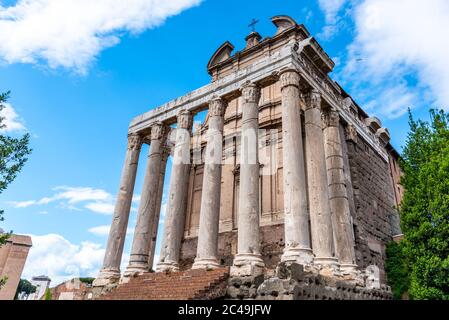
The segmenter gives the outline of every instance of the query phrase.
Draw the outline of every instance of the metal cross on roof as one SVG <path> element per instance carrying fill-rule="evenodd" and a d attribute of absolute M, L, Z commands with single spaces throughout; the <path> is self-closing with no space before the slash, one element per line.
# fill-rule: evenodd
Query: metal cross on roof
<path fill-rule="evenodd" d="M 251 28 L 252 32 L 253 32 L 257 31 L 255 29 L 255 27 L 259 21 L 259 20 L 253 18 L 251 22 L 251 23 L 247 26 Z"/>

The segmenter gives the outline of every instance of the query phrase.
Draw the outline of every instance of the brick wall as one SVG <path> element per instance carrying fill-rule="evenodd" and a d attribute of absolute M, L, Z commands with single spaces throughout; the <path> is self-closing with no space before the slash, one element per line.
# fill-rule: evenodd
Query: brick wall
<path fill-rule="evenodd" d="M 27 236 L 15 235 L 11 235 L 6 244 L 0 248 L 0 278 L 7 276 L 8 278 L 5 286 L 0 291 L 0 300 L 13 300 L 20 280 L 21 276 L 31 245 L 32 245 L 31 238 Z"/>

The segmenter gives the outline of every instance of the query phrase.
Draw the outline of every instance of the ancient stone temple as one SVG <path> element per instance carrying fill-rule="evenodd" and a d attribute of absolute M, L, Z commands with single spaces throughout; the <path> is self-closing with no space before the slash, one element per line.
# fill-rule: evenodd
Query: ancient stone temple
<path fill-rule="evenodd" d="M 234 53 L 234 46 L 227 41 L 213 54 L 207 66 L 211 83 L 137 117 L 130 124 L 126 157 L 103 267 L 94 284 L 97 293 L 105 293 L 104 298 L 142 299 L 159 298 L 199 298 L 197 292 L 215 292 L 208 297 L 283 299 L 314 299 L 389 298 L 384 269 L 385 245 L 401 234 L 396 208 L 402 193 L 399 184 L 398 155 L 389 143 L 390 135 L 379 119 L 369 116 L 328 74 L 334 69 L 334 63 L 303 25 L 299 25 L 289 16 L 277 16 L 271 19 L 276 29 L 274 36 L 263 38 L 255 31 L 246 36 L 246 47 Z M 122 271 L 120 266 L 142 143 L 150 145 L 145 176 L 128 268 Z M 168 156 L 172 158 L 170 185 L 162 239 L 157 239 L 164 180 Z M 208 109 L 204 123 L 193 128 L 193 115 Z M 163 242 L 154 273 L 152 268 L 157 240 Z M 176 295 L 176 288 L 189 285 L 186 279 L 198 286 L 187 295 L 187 289 Z M 155 294 L 156 287 L 172 292 Z M 201 288 L 201 278 L 208 283 Z"/>

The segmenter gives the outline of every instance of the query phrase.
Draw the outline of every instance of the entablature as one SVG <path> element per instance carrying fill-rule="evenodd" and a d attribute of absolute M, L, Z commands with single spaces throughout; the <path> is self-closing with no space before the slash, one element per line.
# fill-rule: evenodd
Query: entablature
<path fill-rule="evenodd" d="M 359 116 L 360 112 L 354 112 L 358 107 L 354 101 L 327 75 L 335 65 L 314 38 L 310 36 L 299 41 L 292 38 L 278 50 L 262 56 L 245 67 L 232 72 L 225 76 L 217 79 L 211 83 L 139 116 L 133 119 L 129 128 L 129 133 L 140 133 L 145 131 L 154 123 L 159 122 L 169 125 L 176 123 L 176 117 L 180 111 L 185 110 L 194 113 L 208 108 L 209 102 L 218 96 L 226 100 L 233 99 L 241 95 L 240 90 L 243 84 L 250 81 L 264 87 L 272 84 L 279 80 L 278 74 L 286 69 L 293 69 L 298 70 L 302 80 L 311 88 L 318 90 L 321 94 L 325 103 L 339 111 L 342 121 L 354 125 L 361 137 L 366 141 L 382 156 L 384 160 L 388 162 L 388 155 L 385 148 L 386 133 L 382 132 L 376 135 L 377 131 L 371 131 L 367 125 Z M 230 43 L 225 43 L 215 54 L 217 61 L 228 55 L 233 47 Z M 288 27 L 288 23 L 282 20 L 281 31 L 272 38 L 279 37 L 301 27 L 296 24 Z M 255 46 L 246 51 L 257 50 L 265 40 Z M 219 63 L 227 63 L 232 57 Z M 279 25 L 281 20 L 276 20 Z"/>

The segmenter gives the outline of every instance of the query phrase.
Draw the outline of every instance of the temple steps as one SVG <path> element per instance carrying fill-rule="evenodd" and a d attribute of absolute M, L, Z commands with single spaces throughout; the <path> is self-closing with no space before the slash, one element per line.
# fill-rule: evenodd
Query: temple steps
<path fill-rule="evenodd" d="M 99 297 L 98 300 L 210 300 L 222 298 L 226 292 L 227 280 L 229 277 L 229 268 L 221 268 L 213 270 L 190 270 L 181 272 L 165 273 L 146 273 L 138 276 L 132 277 L 128 283 L 121 284 L 116 288 L 106 294 Z"/>

